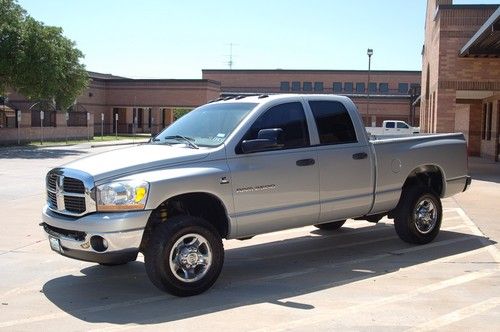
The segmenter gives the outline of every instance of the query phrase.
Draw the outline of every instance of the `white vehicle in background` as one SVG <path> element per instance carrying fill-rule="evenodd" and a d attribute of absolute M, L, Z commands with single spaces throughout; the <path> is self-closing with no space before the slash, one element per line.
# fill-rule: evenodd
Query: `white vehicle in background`
<path fill-rule="evenodd" d="M 375 136 L 384 135 L 411 135 L 420 133 L 420 127 L 413 127 L 409 125 L 404 121 L 392 120 L 383 121 L 382 127 L 366 127 L 366 131 L 370 134 Z"/>

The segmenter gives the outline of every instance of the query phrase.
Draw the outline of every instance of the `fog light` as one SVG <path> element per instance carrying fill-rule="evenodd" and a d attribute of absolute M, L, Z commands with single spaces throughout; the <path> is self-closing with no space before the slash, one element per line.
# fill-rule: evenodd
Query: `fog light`
<path fill-rule="evenodd" d="M 95 251 L 99 252 L 103 252 L 106 251 L 108 247 L 108 243 L 105 239 L 100 236 L 95 235 L 97 236 L 91 236 L 90 241 L 91 246 Z"/>

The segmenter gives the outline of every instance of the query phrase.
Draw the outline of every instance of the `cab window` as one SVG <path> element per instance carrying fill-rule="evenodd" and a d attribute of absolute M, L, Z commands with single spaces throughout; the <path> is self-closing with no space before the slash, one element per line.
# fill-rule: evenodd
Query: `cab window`
<path fill-rule="evenodd" d="M 244 137 L 243 140 L 250 140 L 258 138 L 258 134 L 261 129 L 281 128 L 283 131 L 282 143 L 284 144 L 284 149 L 299 148 L 309 146 L 310 142 L 308 130 L 304 110 L 300 102 L 291 102 L 273 106 L 258 118 Z"/>
<path fill-rule="evenodd" d="M 343 104 L 337 101 L 310 101 L 309 104 L 314 116 L 320 140 L 320 144 L 337 144 L 356 143 L 357 141 L 355 130 L 349 114 Z"/>

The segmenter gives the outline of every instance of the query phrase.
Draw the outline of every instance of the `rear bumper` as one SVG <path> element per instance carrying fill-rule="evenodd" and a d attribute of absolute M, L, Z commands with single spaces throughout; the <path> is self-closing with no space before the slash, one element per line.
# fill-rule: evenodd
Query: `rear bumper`
<path fill-rule="evenodd" d="M 444 198 L 449 197 L 467 190 L 471 183 L 471 177 L 467 175 L 463 176 L 462 176 L 450 179 L 447 179 L 446 184 L 446 189 L 444 195 L 441 197 Z"/>
<path fill-rule="evenodd" d="M 80 260 L 109 264 L 117 264 L 135 260 L 138 253 L 145 226 L 151 211 L 146 211 L 105 214 L 97 213 L 76 219 L 61 216 L 45 208 L 42 215 L 43 222 L 41 224 L 50 241 L 53 250 L 64 256 Z"/>
<path fill-rule="evenodd" d="M 471 176 L 467 176 L 465 185 L 463 189 L 463 191 L 466 191 L 471 184 L 472 180 Z"/>

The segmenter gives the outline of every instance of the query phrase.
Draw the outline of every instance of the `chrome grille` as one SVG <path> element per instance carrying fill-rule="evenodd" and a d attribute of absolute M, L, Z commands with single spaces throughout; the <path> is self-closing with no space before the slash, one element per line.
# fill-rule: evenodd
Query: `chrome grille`
<path fill-rule="evenodd" d="M 47 177 L 47 186 L 48 190 L 56 191 L 56 187 L 57 175 L 55 174 L 49 174 Z"/>
<path fill-rule="evenodd" d="M 64 196 L 64 201 L 65 209 L 68 211 L 79 214 L 85 212 L 86 208 L 85 198 L 84 197 L 80 197 Z"/>
<path fill-rule="evenodd" d="M 84 185 L 82 181 L 77 179 L 66 177 L 64 177 L 63 184 L 63 188 L 65 192 L 74 193 L 78 193 L 83 194 L 85 193 L 85 189 Z"/>
<path fill-rule="evenodd" d="M 96 211 L 96 206 L 95 201 L 92 196 L 92 190 L 94 185 L 92 176 L 86 173 L 70 169 L 56 168 L 49 172 L 46 177 L 47 193 L 47 201 L 49 209 L 55 212 L 72 216 L 81 216 L 88 213 Z"/>
<path fill-rule="evenodd" d="M 57 200 L 55 192 L 47 191 L 48 202 L 51 207 L 53 207 L 57 208 Z"/>

